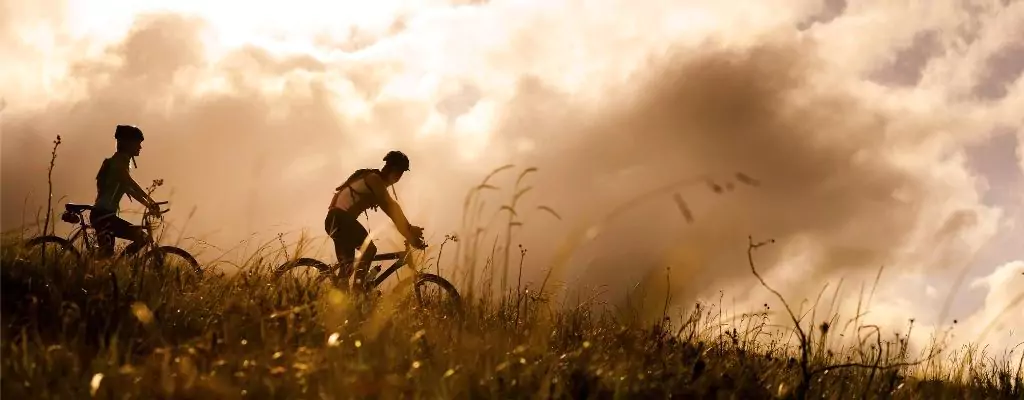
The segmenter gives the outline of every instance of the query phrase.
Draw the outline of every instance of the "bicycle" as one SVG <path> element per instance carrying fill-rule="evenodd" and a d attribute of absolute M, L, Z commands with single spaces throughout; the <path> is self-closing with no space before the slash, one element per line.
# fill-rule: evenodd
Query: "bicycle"
<path fill-rule="evenodd" d="M 100 246 L 95 229 L 91 224 L 87 223 L 83 214 L 87 211 L 92 212 L 93 206 L 85 204 L 65 203 L 65 210 L 60 217 L 62 221 L 76 226 L 69 235 L 69 239 L 53 235 L 45 235 L 32 238 L 25 243 L 24 248 L 29 251 L 39 251 L 45 258 L 49 247 L 53 246 L 57 253 L 59 258 L 70 257 L 71 261 L 79 263 L 85 261 L 87 256 L 93 256 L 99 254 Z M 166 245 L 159 245 L 153 235 L 153 229 L 156 224 L 152 219 L 158 219 L 171 210 L 159 210 L 156 214 L 147 209 L 143 215 L 141 227 L 146 231 L 146 242 L 140 246 L 127 246 L 118 254 L 113 257 L 114 261 L 138 256 L 144 248 L 149 248 L 142 254 L 141 261 L 146 262 L 153 261 L 162 272 L 170 256 L 176 256 L 181 259 L 191 272 L 201 276 L 203 271 L 198 262 L 189 252 L 178 247 Z M 75 243 L 81 243 L 80 247 L 84 252 L 75 247 Z M 159 206 L 168 203 L 164 201 L 155 203 Z"/>
<path fill-rule="evenodd" d="M 424 308 L 447 309 L 461 315 L 461 298 L 457 290 L 452 283 L 440 276 L 413 269 L 415 275 L 412 280 L 417 302 Z M 280 279 L 286 272 L 295 271 L 303 267 L 309 267 L 316 271 L 313 282 L 318 284 L 329 278 L 336 287 L 348 288 L 347 280 L 351 275 L 352 265 L 348 263 L 328 264 L 313 258 L 303 257 L 282 264 L 274 270 L 274 279 Z M 371 262 L 372 266 L 367 274 L 366 278 L 365 294 L 376 290 L 385 280 L 407 264 L 407 259 L 410 255 L 410 246 L 406 242 L 406 250 L 386 253 L 381 253 L 374 256 Z M 395 260 L 393 264 L 381 273 L 381 265 L 372 265 L 376 262 Z M 441 294 L 446 295 L 447 301 L 435 294 L 427 293 L 431 286 L 438 288 Z M 436 306 L 430 303 L 434 300 L 440 300 L 439 303 L 447 303 Z"/>

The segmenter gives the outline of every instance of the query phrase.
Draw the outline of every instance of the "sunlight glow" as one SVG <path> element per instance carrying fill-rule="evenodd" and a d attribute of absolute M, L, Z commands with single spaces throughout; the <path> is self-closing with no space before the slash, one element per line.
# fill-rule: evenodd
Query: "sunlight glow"
<path fill-rule="evenodd" d="M 174 108 L 212 94 L 261 97 L 258 121 L 280 122 L 289 117 L 326 125 L 345 142 L 342 149 L 316 149 L 274 171 L 286 179 L 327 180 L 325 169 L 380 161 L 377 155 L 396 146 L 427 153 L 441 148 L 446 169 L 454 164 L 480 166 L 521 153 L 539 159 L 552 148 L 571 148 L 574 131 L 543 124 L 583 125 L 619 111 L 644 79 L 676 76 L 654 68 L 665 54 L 696 59 L 720 47 L 741 48 L 784 39 L 815 56 L 804 75 L 815 90 L 794 90 L 785 100 L 798 110 L 823 107 L 822 115 L 845 115 L 841 107 L 866 108 L 826 127 L 814 127 L 826 141 L 877 134 L 882 148 L 854 152 L 840 168 L 861 168 L 882 159 L 910 183 L 871 193 L 878 201 L 914 205 L 914 225 L 904 236 L 908 250 L 893 251 L 905 270 L 963 264 L 995 233 L 1003 214 L 997 210 L 971 212 L 983 204 L 959 147 L 973 135 L 1003 124 L 1019 130 L 1024 78 L 1006 83 L 1007 99 L 996 106 L 959 98 L 984 79 L 982 70 L 993 53 L 1012 40 L 1013 25 L 1024 13 L 994 17 L 967 50 L 951 49 L 922 61 L 920 83 L 899 88 L 870 80 L 865 71 L 885 65 L 907 50 L 891 43 L 909 42 L 919 33 L 964 16 L 947 3 L 925 10 L 921 4 L 874 2 L 851 7 L 838 22 L 815 30 L 792 28 L 822 5 L 807 1 L 722 2 L 711 0 L 651 0 L 641 4 L 623 0 L 491 0 L 484 6 L 450 4 L 442 0 L 293 0 L 282 6 L 281 1 L 201 0 L 97 0 L 61 2 L 62 16 L 45 15 L 27 2 L 11 6 L 36 19 L 12 21 L 12 51 L 0 47 L 0 56 L 15 55 L 19 62 L 5 68 L 0 84 L 12 108 L 47 107 L 56 98 L 74 106 L 91 93 L 101 93 L 96 102 L 131 101 L 142 111 L 174 117 Z M 168 95 L 131 97 L 139 92 L 134 68 L 122 82 L 115 81 L 125 34 L 159 12 L 173 12 L 202 26 L 196 37 L 175 37 L 193 32 L 155 32 L 158 41 L 199 40 L 203 49 L 188 43 L 188 62 L 158 77 Z M 807 272 L 831 267 L 817 265 L 813 247 L 835 245 L 814 239 L 782 249 L 785 267 L 764 274 L 781 288 L 795 292 L 806 284 Z M 595 176 L 591 191 L 620 192 L 648 168 L 639 158 L 633 174 Z M 780 221 L 814 226 L 788 207 L 800 201 L 789 197 L 756 205 L 780 209 Z M 443 203 L 435 190 L 409 196 L 410 215 Z M 883 319 L 903 319 L 905 294 L 893 292 Z M 945 288 L 920 283 L 926 298 L 944 297 Z M 140 64 L 150 61 L 152 46 L 131 52 Z M 863 183 L 885 180 L 888 168 L 879 167 Z M 539 131 L 507 133 L 510 117 L 527 121 L 513 128 Z M 655 116 L 613 134 L 633 134 Z M 387 220 L 372 225 L 375 236 L 392 228 Z M 820 105 L 824 93 L 836 93 L 837 105 Z M 826 193 L 845 182 L 807 186 Z M 924 22 L 891 23 L 919 12 Z M 664 127 L 683 133 L 689 125 L 672 121 Z M 965 229 L 963 233 L 940 237 L 946 226 Z M 827 227 L 835 238 L 848 239 L 838 226 Z M 1021 135 L 1017 162 L 1024 166 L 1024 139 Z M 763 293 L 748 299 L 756 309 L 767 295 Z M 942 30 L 942 43 L 962 39 Z M 600 231 L 596 226 L 585 232 L 592 240 Z M 734 228 L 722 222 L 717 229 L 729 233 Z M 786 85 L 786 79 L 763 79 L 774 84 Z M 31 127 L 42 135 L 53 127 Z M 607 169 L 625 170 L 627 161 Z M 591 111 L 602 115 L 581 122 Z"/>

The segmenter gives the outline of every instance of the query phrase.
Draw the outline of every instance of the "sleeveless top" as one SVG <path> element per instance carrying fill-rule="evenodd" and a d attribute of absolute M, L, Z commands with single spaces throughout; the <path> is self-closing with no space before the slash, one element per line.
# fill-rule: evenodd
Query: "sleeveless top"
<path fill-rule="evenodd" d="M 127 184 L 121 181 L 122 177 L 127 176 L 129 168 L 129 162 L 130 158 L 117 154 L 104 160 L 96 176 L 97 194 L 94 205 L 95 208 L 108 212 L 112 212 L 116 214 L 119 210 L 119 204 L 125 193 L 127 188 Z"/>
<path fill-rule="evenodd" d="M 379 171 L 372 169 L 361 169 L 354 172 L 342 185 L 337 188 L 330 205 L 329 209 L 339 209 L 351 215 L 355 216 L 366 211 L 371 208 L 378 209 L 377 200 L 364 179 L 371 174 L 377 174 Z"/>

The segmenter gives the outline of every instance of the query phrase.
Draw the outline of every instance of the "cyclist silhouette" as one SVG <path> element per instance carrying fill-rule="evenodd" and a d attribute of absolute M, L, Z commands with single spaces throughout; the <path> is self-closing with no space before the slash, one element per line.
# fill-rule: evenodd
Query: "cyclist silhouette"
<path fill-rule="evenodd" d="M 383 159 L 385 166 L 380 169 L 358 169 L 340 186 L 336 187 L 325 221 L 325 229 L 334 242 L 337 259 L 341 264 L 354 263 L 355 251 L 366 244 L 359 263 L 355 267 L 355 282 L 357 287 L 362 287 L 371 262 L 377 251 L 376 247 L 371 241 L 367 241 L 368 232 L 357 220 L 358 215 L 370 209 L 382 208 L 411 246 L 421 249 L 425 247 L 422 238 L 422 228 L 410 224 L 400 206 L 388 193 L 386 188 L 396 184 L 409 168 L 409 158 L 400 151 L 390 151 Z"/>
<path fill-rule="evenodd" d="M 101 256 L 111 256 L 114 251 L 115 237 L 133 241 L 125 251 L 145 245 L 147 240 L 145 231 L 140 227 L 132 224 L 118 216 L 120 201 L 126 193 L 130 199 L 135 199 L 154 212 L 159 213 L 159 206 L 129 174 L 129 162 L 134 163 L 134 157 L 140 154 L 144 137 L 143 132 L 137 127 L 130 125 L 117 125 L 115 130 L 116 152 L 110 157 L 103 161 L 96 177 L 97 185 L 97 196 L 89 218 L 97 234 Z"/>

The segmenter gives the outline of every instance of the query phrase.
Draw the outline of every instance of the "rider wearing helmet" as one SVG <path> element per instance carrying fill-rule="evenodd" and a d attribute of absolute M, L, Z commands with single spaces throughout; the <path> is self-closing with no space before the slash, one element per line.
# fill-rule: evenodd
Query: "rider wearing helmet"
<path fill-rule="evenodd" d="M 160 212 L 157 204 L 129 174 L 129 162 L 139 155 L 144 135 L 140 129 L 131 125 L 117 125 L 115 130 L 116 152 L 110 157 L 104 160 L 97 174 L 97 196 L 90 215 L 90 220 L 97 233 L 101 254 L 108 256 L 113 254 L 115 237 L 129 240 L 133 242 L 130 246 L 143 246 L 147 238 L 144 230 L 118 217 L 120 201 L 125 194 L 141 203 L 154 212 Z"/>
<path fill-rule="evenodd" d="M 338 261 L 343 264 L 354 262 L 355 250 L 365 245 L 358 264 L 355 269 L 355 281 L 358 287 L 362 284 L 377 249 L 373 243 L 367 240 L 369 232 L 357 221 L 357 216 L 371 208 L 375 209 L 379 207 L 390 217 L 397 229 L 413 247 L 424 248 L 422 237 L 422 228 L 411 225 L 406 218 L 400 206 L 387 192 L 387 188 L 397 183 L 409 168 L 409 158 L 400 151 L 390 151 L 383 159 L 385 166 L 380 169 L 360 169 L 354 172 L 336 191 L 331 201 L 325 221 L 325 229 L 333 240 Z"/>

